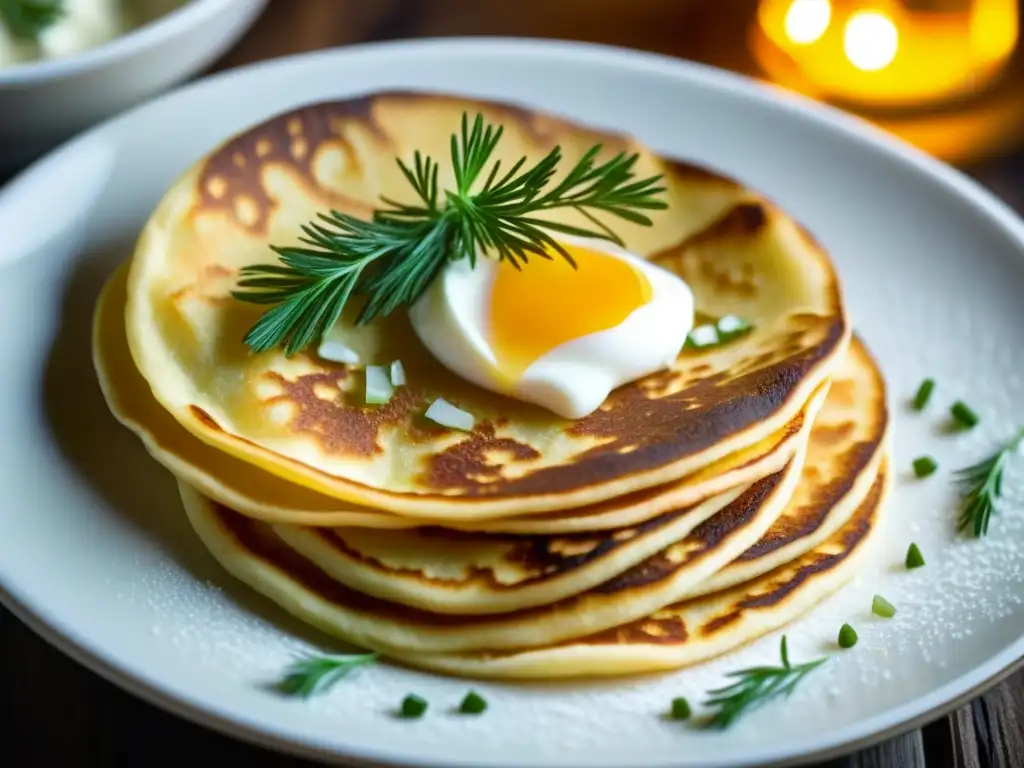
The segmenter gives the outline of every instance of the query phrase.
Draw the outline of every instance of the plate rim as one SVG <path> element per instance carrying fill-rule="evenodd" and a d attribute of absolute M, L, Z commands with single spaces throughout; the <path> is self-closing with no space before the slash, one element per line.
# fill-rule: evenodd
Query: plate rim
<path fill-rule="evenodd" d="M 222 87 L 234 79 L 257 78 L 266 69 L 283 69 L 322 59 L 345 66 L 362 57 L 401 51 L 405 56 L 475 54 L 486 58 L 536 56 L 584 63 L 591 61 L 653 75 L 669 76 L 699 86 L 729 92 L 768 108 L 790 112 L 795 119 L 813 122 L 913 170 L 950 192 L 1013 242 L 1024 259 L 1024 221 L 1004 202 L 962 172 L 930 156 L 860 118 L 802 96 L 732 72 L 666 55 L 604 44 L 539 38 L 494 36 L 439 36 L 419 39 L 366 42 L 273 58 L 199 78 L 96 124 L 45 154 L 0 187 L 0 200 L 17 193 L 19 183 L 75 147 L 103 133 L 121 130 L 142 112 L 180 94 Z M 155 680 L 146 673 L 116 659 L 45 608 L 25 600 L 0 563 L 0 602 L 42 639 L 78 663 L 127 692 L 190 722 L 277 752 L 334 762 L 356 760 L 359 766 L 425 766 L 433 763 L 377 749 L 371 751 L 304 741 L 287 732 L 197 696 L 169 680 Z M 707 767 L 745 765 L 797 765 L 841 755 L 903 733 L 952 710 L 1024 666 L 1024 634 L 970 670 L 915 699 L 830 731 L 830 738 L 807 737 L 753 756 L 745 762 L 704 763 Z M 508 765 L 503 762 L 472 763 L 445 759 L 446 766 Z M 684 764 L 669 759 L 651 764 L 668 768 Z"/>

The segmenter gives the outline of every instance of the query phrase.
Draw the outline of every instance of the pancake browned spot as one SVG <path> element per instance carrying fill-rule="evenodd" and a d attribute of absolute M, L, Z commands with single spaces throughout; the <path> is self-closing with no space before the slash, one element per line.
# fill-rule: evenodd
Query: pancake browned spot
<path fill-rule="evenodd" d="M 219 522 L 239 543 L 242 547 L 276 570 L 284 572 L 311 592 L 330 603 L 373 615 L 395 617 L 428 626 L 449 626 L 464 623 L 464 617 L 436 614 L 397 604 L 386 602 L 346 587 L 296 553 L 275 536 L 269 533 L 261 523 L 239 514 L 219 504 L 215 504 L 214 508 Z"/>
<path fill-rule="evenodd" d="M 541 454 L 534 447 L 511 438 L 497 436 L 492 424 L 479 424 L 468 437 L 448 447 L 427 459 L 427 467 L 424 476 L 430 488 L 464 488 L 468 480 L 477 485 L 485 485 L 499 481 L 504 477 L 503 470 L 508 463 L 526 461 L 539 458 Z"/>
<path fill-rule="evenodd" d="M 209 429 L 217 431 L 223 431 L 218 422 L 206 411 L 202 408 L 196 405 L 190 405 L 189 410 L 193 417 Z"/>
<path fill-rule="evenodd" d="M 787 510 L 762 537 L 759 541 L 736 559 L 742 561 L 756 560 L 814 531 L 821 526 L 834 506 L 851 491 L 857 479 L 869 465 L 877 452 L 878 446 L 877 442 L 864 442 L 856 445 L 844 452 L 846 460 L 836 479 L 820 486 L 811 502 L 793 510 Z"/>
<path fill-rule="evenodd" d="M 782 470 L 755 483 L 733 502 L 694 529 L 680 545 L 687 549 L 687 563 L 694 563 L 716 548 L 722 540 L 754 520 L 765 501 L 782 480 L 786 470 Z M 665 550 L 597 587 L 592 591 L 609 594 L 649 584 L 671 576 L 679 564 L 670 556 L 669 551 Z"/>
<path fill-rule="evenodd" d="M 714 619 L 701 628 L 701 634 L 714 634 L 738 619 L 743 611 L 774 606 L 781 602 L 803 584 L 806 580 L 836 567 L 851 554 L 870 532 L 879 513 L 880 501 L 885 483 L 884 475 L 880 474 L 864 501 L 840 533 L 837 553 L 819 555 L 781 582 L 773 585 L 767 592 L 753 595 L 736 603 L 730 612 Z"/>
<path fill-rule="evenodd" d="M 685 179 L 713 183 L 737 189 L 741 188 L 739 183 L 735 180 L 709 168 L 681 159 L 670 159 L 665 162 L 667 176 L 679 179 Z"/>
<path fill-rule="evenodd" d="M 825 446 L 835 446 L 840 445 L 848 441 L 851 434 L 856 431 L 856 425 L 851 422 L 844 422 L 844 423 L 833 425 L 821 425 L 815 428 L 812 435 L 812 440 L 816 443 Z"/>
<path fill-rule="evenodd" d="M 293 431 L 312 437 L 330 453 L 366 456 L 378 453 L 382 450 L 378 438 L 383 426 L 401 423 L 410 412 L 419 405 L 419 399 L 410 388 L 399 388 L 385 405 L 358 408 L 347 402 L 340 383 L 350 376 L 346 367 L 327 372 L 304 374 L 292 380 L 272 371 L 264 376 L 281 386 L 282 392 L 266 399 L 266 404 L 287 403 L 294 406 L 295 412 L 290 422 Z M 324 397 L 325 390 L 335 393 L 331 398 Z"/>
<path fill-rule="evenodd" d="M 568 431 L 574 435 L 588 435 L 606 439 L 601 444 L 579 455 L 570 466 L 543 468 L 517 478 L 505 478 L 499 483 L 480 484 L 465 477 L 451 477 L 450 488 L 460 488 L 470 495 L 497 493 L 512 495 L 556 492 L 581 485 L 590 477 L 598 478 L 636 471 L 708 448 L 749 424 L 763 420 L 782 406 L 788 395 L 802 380 L 807 370 L 829 354 L 843 336 L 843 324 L 838 321 L 830 326 L 827 341 L 796 357 L 736 378 L 723 374 L 697 381 L 689 389 L 657 399 L 646 396 L 642 381 L 616 389 L 602 408 L 575 422 Z M 636 426 L 641 420 L 644 424 L 643 443 L 637 444 Z M 622 454 L 618 449 L 636 444 L 636 449 Z M 433 474 L 421 478 L 432 488 Z"/>
<path fill-rule="evenodd" d="M 223 211 L 230 215 L 236 223 L 254 234 L 265 234 L 268 217 L 277 204 L 265 188 L 262 173 L 267 166 L 274 165 L 287 168 L 327 197 L 368 212 L 367 206 L 330 190 L 320 189 L 312 168 L 317 149 L 330 140 L 345 148 L 346 144 L 336 132 L 336 121 L 340 119 L 356 119 L 373 128 L 372 109 L 375 98 L 365 97 L 352 100 L 309 105 L 268 121 L 257 130 L 244 133 L 230 140 L 209 157 L 197 180 L 197 200 L 195 211 Z"/>
<path fill-rule="evenodd" d="M 683 644 L 689 636 L 685 622 L 677 615 L 663 618 L 650 618 L 607 630 L 573 641 L 574 643 L 594 645 L 669 644 Z"/>
<path fill-rule="evenodd" d="M 520 573 L 529 574 L 511 584 L 496 578 L 496 566 L 470 567 L 468 571 L 450 579 L 425 575 L 421 569 L 399 567 L 384 563 L 352 546 L 333 529 L 323 528 L 315 531 L 322 541 L 352 559 L 390 574 L 399 574 L 438 586 L 448 583 L 461 589 L 474 581 L 496 591 L 520 589 L 528 585 L 551 580 L 594 563 L 626 545 L 634 538 L 651 534 L 694 512 L 693 506 L 662 514 L 630 528 L 594 533 L 571 533 L 555 535 L 521 534 L 486 534 L 488 545 L 507 544 L 511 547 L 502 557 L 504 563 L 521 565 Z M 479 542 L 481 534 L 436 526 L 416 528 L 417 536 L 449 542 Z"/>
<path fill-rule="evenodd" d="M 854 405 L 856 400 L 856 387 L 854 382 L 844 380 L 842 381 L 834 381 L 833 385 L 830 389 L 829 397 L 834 398 L 834 402 L 840 405 L 849 407 Z"/>
<path fill-rule="evenodd" d="M 756 237 L 767 225 L 770 214 L 765 205 L 758 201 L 747 201 L 736 204 L 705 228 L 667 252 L 653 256 L 652 260 L 657 261 L 668 256 L 672 253 L 706 245 L 718 240 Z"/>

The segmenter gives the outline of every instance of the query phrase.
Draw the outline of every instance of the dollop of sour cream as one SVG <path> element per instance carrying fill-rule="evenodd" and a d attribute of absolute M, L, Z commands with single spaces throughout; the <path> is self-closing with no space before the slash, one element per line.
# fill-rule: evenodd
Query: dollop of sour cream
<path fill-rule="evenodd" d="M 479 258 L 474 269 L 466 258 L 450 262 L 409 311 L 412 328 L 429 351 L 450 370 L 483 388 L 542 406 L 564 418 L 577 419 L 596 411 L 614 388 L 668 367 L 675 361 L 694 323 L 694 302 L 691 290 L 678 276 L 606 240 L 561 237 L 560 241 L 576 262 L 576 270 L 555 252 L 550 261 L 534 257 L 520 270 L 491 258 Z"/>
<path fill-rule="evenodd" d="M 57 21 L 42 31 L 36 40 L 19 37 L 0 20 L 0 67 L 7 67 L 44 60 L 63 58 L 100 46 L 183 4 L 184 0 L 62 0 L 63 12 Z"/>

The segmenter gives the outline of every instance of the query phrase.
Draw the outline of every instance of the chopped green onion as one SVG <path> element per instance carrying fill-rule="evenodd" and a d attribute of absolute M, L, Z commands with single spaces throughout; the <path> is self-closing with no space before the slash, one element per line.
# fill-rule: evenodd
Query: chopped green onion
<path fill-rule="evenodd" d="M 464 697 L 460 705 L 459 712 L 467 714 L 479 714 L 485 711 L 487 707 L 487 703 L 485 699 L 474 691 L 470 690 Z"/>
<path fill-rule="evenodd" d="M 844 622 L 838 634 L 838 645 L 842 648 L 847 649 L 852 647 L 858 642 L 858 636 L 855 630 L 850 624 Z"/>
<path fill-rule="evenodd" d="M 475 423 L 473 415 L 449 403 L 441 397 L 432 402 L 425 413 L 425 417 L 445 427 L 466 431 L 471 431 Z"/>
<path fill-rule="evenodd" d="M 406 384 L 405 370 L 401 362 L 397 360 L 392 362 L 390 368 L 390 382 L 394 388 Z"/>
<path fill-rule="evenodd" d="M 322 343 L 317 351 L 318 356 L 329 361 L 352 365 L 359 364 L 359 356 L 355 351 L 340 342 L 328 340 Z"/>
<path fill-rule="evenodd" d="M 876 594 L 873 599 L 872 604 L 872 613 L 883 618 L 892 618 L 896 612 L 896 608 L 882 596 Z"/>
<path fill-rule="evenodd" d="M 921 567 L 925 565 L 925 561 L 921 552 L 916 543 L 911 543 L 906 554 L 905 564 L 908 569 L 912 569 Z"/>
<path fill-rule="evenodd" d="M 702 348 L 712 346 L 719 343 L 719 335 L 716 326 L 708 324 L 693 328 L 687 336 L 686 345 L 698 348 Z"/>
<path fill-rule="evenodd" d="M 365 402 L 368 404 L 383 404 L 388 402 L 393 394 L 393 389 L 387 372 L 382 366 L 367 366 L 365 371 L 366 387 Z"/>
<path fill-rule="evenodd" d="M 923 456 L 913 460 L 913 468 L 915 476 L 919 478 L 923 478 L 928 476 L 935 472 L 938 466 L 934 459 L 929 456 Z"/>
<path fill-rule="evenodd" d="M 688 720 L 691 716 L 691 707 L 688 701 L 685 697 L 675 697 L 671 703 L 671 718 L 678 720 Z"/>
<path fill-rule="evenodd" d="M 734 315 L 726 315 L 717 321 L 716 328 L 720 341 L 727 341 L 737 337 L 751 330 L 753 326 L 750 322 Z"/>
<path fill-rule="evenodd" d="M 973 428 L 980 420 L 977 414 L 971 408 L 961 401 L 957 401 L 951 408 L 951 416 L 965 428 Z"/>
<path fill-rule="evenodd" d="M 423 715 L 428 707 L 428 702 L 420 696 L 413 694 L 409 694 L 403 699 L 400 710 L 402 717 L 411 718 L 417 718 Z"/>
<path fill-rule="evenodd" d="M 913 400 L 913 405 L 916 410 L 921 411 L 927 406 L 935 387 L 935 381 L 929 378 L 922 381 Z"/>

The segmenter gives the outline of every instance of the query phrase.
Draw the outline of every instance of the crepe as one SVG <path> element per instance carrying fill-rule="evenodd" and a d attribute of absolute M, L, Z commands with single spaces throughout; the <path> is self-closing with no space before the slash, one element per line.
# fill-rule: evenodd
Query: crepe
<path fill-rule="evenodd" d="M 692 530 L 744 494 L 748 488 L 740 487 L 697 505 L 668 512 L 640 524 L 609 531 L 555 535 L 530 535 L 477 533 L 434 527 L 405 531 L 352 528 L 340 529 L 277 525 L 272 529 L 286 544 L 341 583 L 366 594 L 433 612 L 451 614 L 499 614 L 556 602 L 602 584 L 685 537 Z"/>
<path fill-rule="evenodd" d="M 689 532 L 722 505 L 713 500 L 698 507 L 667 513 L 634 527 L 565 536 L 520 536 L 460 533 L 439 527 L 404 531 L 371 531 L 359 529 L 317 529 L 276 525 L 275 531 L 290 545 L 337 580 L 372 595 L 442 613 L 496 613 L 557 600 L 608 579 Z M 884 450 L 889 421 L 884 380 L 862 341 L 855 335 L 846 356 L 836 365 L 827 394 L 810 430 L 809 461 L 792 500 L 763 538 L 727 566 L 692 587 L 685 597 L 707 594 L 747 581 L 793 560 L 829 538 L 854 513 L 872 487 Z"/>
<path fill-rule="evenodd" d="M 128 277 L 126 329 L 133 360 L 161 406 L 200 440 L 277 476 L 353 504 L 422 518 L 480 520 L 577 508 L 677 480 L 780 432 L 797 415 L 848 344 L 849 331 L 838 282 L 825 252 L 798 224 L 769 202 L 733 181 L 685 163 L 657 157 L 636 142 L 524 109 L 436 95 L 390 93 L 305 107 L 269 120 L 228 141 L 185 173 L 164 197 L 141 234 Z M 561 145 L 568 163 L 599 141 L 607 152 L 640 151 L 637 174 L 665 173 L 669 211 L 655 213 L 653 227 L 615 223 L 628 248 L 681 275 L 694 291 L 697 311 L 713 318 L 735 313 L 753 322 L 754 332 L 720 347 L 684 351 L 671 369 L 616 389 L 596 412 L 576 421 L 479 389 L 444 369 L 419 343 L 402 311 L 363 327 L 342 324 L 335 336 L 367 361 L 402 360 L 409 382 L 382 408 L 362 405 L 362 373 L 305 353 L 289 359 L 277 350 L 251 356 L 241 340 L 262 309 L 228 298 L 243 265 L 276 259 L 268 245 L 296 244 L 300 226 L 329 207 L 366 217 L 381 194 L 411 202 L 411 190 L 394 162 L 395 155 L 410 161 L 414 148 L 443 158 L 464 110 L 483 113 L 506 129 L 497 155 L 505 162 Z M 438 396 L 476 415 L 477 425 L 469 435 L 425 423 L 421 413 Z"/>
<path fill-rule="evenodd" d="M 724 654 L 794 621 L 849 582 L 864 563 L 880 526 L 892 480 L 888 463 L 883 463 L 867 495 L 840 530 L 801 556 L 753 580 L 721 592 L 669 606 L 644 619 L 569 643 L 522 652 L 449 655 L 392 654 L 409 665 L 451 675 L 497 679 L 540 679 L 620 676 L 669 670 L 689 666 Z"/>
<path fill-rule="evenodd" d="M 273 525 L 273 531 L 291 547 L 335 579 L 356 590 L 384 599 L 439 613 L 491 615 L 554 602 L 600 585 L 684 538 L 699 525 L 742 496 L 749 488 L 740 487 L 693 506 L 669 511 L 641 523 L 612 530 L 548 535 L 469 533 L 436 526 L 403 531 L 356 528 L 316 528 L 282 525 Z M 818 413 L 827 397 L 828 385 L 822 385 L 814 396 L 811 410 Z M 697 590 L 708 579 L 693 584 Z"/>
<path fill-rule="evenodd" d="M 738 558 L 691 590 L 687 597 L 723 590 L 757 577 L 798 558 L 828 539 L 845 524 L 871 490 L 878 467 L 888 453 L 890 424 L 886 387 L 880 370 L 862 341 L 854 334 L 848 353 L 837 366 L 827 400 L 815 419 L 810 435 L 809 455 L 816 458 L 805 467 L 806 480 L 802 481 L 789 505 L 764 537 Z"/>
<path fill-rule="evenodd" d="M 589 532 L 639 524 L 666 512 L 698 504 L 710 497 L 750 483 L 782 469 L 807 437 L 821 398 L 810 397 L 804 408 L 785 427 L 767 438 L 676 481 L 584 507 L 561 512 L 482 520 L 414 518 L 360 507 L 289 482 L 207 444 L 185 429 L 156 401 L 146 381 L 136 369 L 127 344 L 124 322 L 127 262 L 112 273 L 100 295 L 94 319 L 93 356 L 101 388 L 112 414 L 139 436 L 152 456 L 177 476 L 215 500 L 245 515 L 270 522 L 310 526 L 358 526 L 379 529 L 413 528 L 431 523 L 468 530 L 539 534 Z"/>
<path fill-rule="evenodd" d="M 381 651 L 436 653 L 536 647 L 584 636 L 639 618 L 675 601 L 675 596 L 716 571 L 759 539 L 776 519 L 795 489 L 805 457 L 800 451 L 784 470 L 756 483 L 686 537 L 612 579 L 588 591 L 552 604 L 491 616 L 459 616 L 434 613 L 377 599 L 343 586 L 290 549 L 266 524 L 247 518 L 202 496 L 185 483 L 178 483 L 185 509 L 198 535 L 227 570 L 298 617 L 352 643 Z"/>
<path fill-rule="evenodd" d="M 679 603 L 672 600 L 637 617 L 593 632 L 582 632 L 567 641 L 543 642 L 539 633 L 532 633 L 533 643 L 522 642 L 532 635 L 520 625 L 506 626 L 513 639 L 501 631 L 477 638 L 488 645 L 476 653 L 435 652 L 436 646 L 457 644 L 468 623 L 455 617 L 404 609 L 347 589 L 283 546 L 265 524 L 246 518 L 208 500 L 183 483 L 178 485 L 190 520 L 203 542 L 227 570 L 301 619 L 348 642 L 370 648 L 414 666 L 460 675 L 515 678 L 629 674 L 683 666 L 724 653 L 792 620 L 847 582 L 855 573 L 870 538 L 878 526 L 891 482 L 891 472 L 883 461 L 867 496 L 841 530 L 796 560 L 732 589 Z M 665 558 L 656 557 L 590 594 L 635 594 L 638 587 L 663 582 Z M 435 636 L 428 652 L 413 647 L 428 633 Z M 451 643 L 438 642 L 441 634 L 454 628 L 459 636 Z M 489 644 L 522 647 L 505 652 Z M 536 608 L 517 617 L 537 615 Z M 472 621 L 474 632 L 484 625 Z"/>

